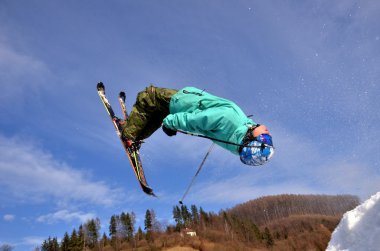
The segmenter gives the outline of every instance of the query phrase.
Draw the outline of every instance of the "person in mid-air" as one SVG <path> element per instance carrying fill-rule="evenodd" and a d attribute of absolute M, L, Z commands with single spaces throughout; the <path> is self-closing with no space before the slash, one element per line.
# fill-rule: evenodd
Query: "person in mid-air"
<path fill-rule="evenodd" d="M 186 87 L 180 90 L 164 88 L 159 88 L 151 85 L 143 91 L 138 93 L 136 101 L 128 118 L 124 121 L 120 121 L 122 128 L 122 138 L 127 141 L 129 145 L 144 140 L 154 133 L 162 125 L 163 131 L 169 136 L 176 136 L 177 130 L 200 135 L 211 139 L 215 143 L 237 155 L 240 155 L 240 159 L 244 164 L 257 166 L 265 163 L 273 156 L 274 150 L 271 135 L 265 125 L 257 124 L 247 117 L 241 109 L 233 102 L 223 98 L 215 96 L 194 87 Z"/>

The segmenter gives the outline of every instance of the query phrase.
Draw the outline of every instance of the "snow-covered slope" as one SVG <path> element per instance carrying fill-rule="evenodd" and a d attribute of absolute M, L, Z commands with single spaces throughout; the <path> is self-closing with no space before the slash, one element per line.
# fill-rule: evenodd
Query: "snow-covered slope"
<path fill-rule="evenodd" d="M 344 214 L 342 219 L 338 226 L 334 231 L 330 242 L 326 251 L 361 251 L 359 250 L 368 251 L 380 251 L 380 192 L 377 192 L 376 194 L 354 209 Z"/>

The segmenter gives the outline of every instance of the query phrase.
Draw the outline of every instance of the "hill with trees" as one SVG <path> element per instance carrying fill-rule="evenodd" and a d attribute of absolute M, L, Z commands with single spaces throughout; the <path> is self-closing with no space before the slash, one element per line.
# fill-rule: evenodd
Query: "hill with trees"
<path fill-rule="evenodd" d="M 133 212 L 123 212 L 119 215 L 111 216 L 107 233 L 100 234 L 100 219 L 92 219 L 72 230 L 70 234 L 66 232 L 60 241 L 55 237 L 49 237 L 35 250 L 52 251 L 67 251 L 92 250 L 96 251 L 159 250 L 181 250 L 181 247 L 190 247 L 194 250 L 210 251 L 215 250 L 283 250 L 325 250 L 332 232 L 339 222 L 344 213 L 354 208 L 359 204 L 359 200 L 356 196 L 346 195 L 333 196 L 321 195 L 280 195 L 263 197 L 237 205 L 233 208 L 222 210 L 217 213 L 204 211 L 202 207 L 181 205 L 182 206 L 174 206 L 172 211 L 175 224 L 165 226 L 158 222 L 154 210 L 150 209 L 146 211 L 143 230 L 141 227 L 135 228 L 136 217 Z"/>

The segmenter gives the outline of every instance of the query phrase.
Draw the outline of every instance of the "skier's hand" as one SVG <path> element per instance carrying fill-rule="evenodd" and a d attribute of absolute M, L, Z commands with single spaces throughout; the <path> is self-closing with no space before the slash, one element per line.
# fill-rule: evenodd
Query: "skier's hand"
<path fill-rule="evenodd" d="M 175 136 L 177 133 L 177 131 L 171 129 L 166 127 L 165 127 L 163 124 L 162 129 L 165 133 L 166 134 L 169 136 Z"/>
<path fill-rule="evenodd" d="M 261 134 L 267 134 L 271 135 L 269 131 L 265 125 L 261 125 L 257 127 L 253 130 L 253 136 L 256 137 L 260 135 Z"/>

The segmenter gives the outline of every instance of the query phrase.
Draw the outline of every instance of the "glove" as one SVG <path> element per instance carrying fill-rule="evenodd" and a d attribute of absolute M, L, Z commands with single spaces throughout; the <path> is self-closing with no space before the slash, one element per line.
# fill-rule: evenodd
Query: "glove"
<path fill-rule="evenodd" d="M 166 134 L 169 136 L 175 136 L 177 133 L 177 131 L 171 129 L 166 127 L 165 127 L 163 124 L 162 129 L 165 133 Z"/>

